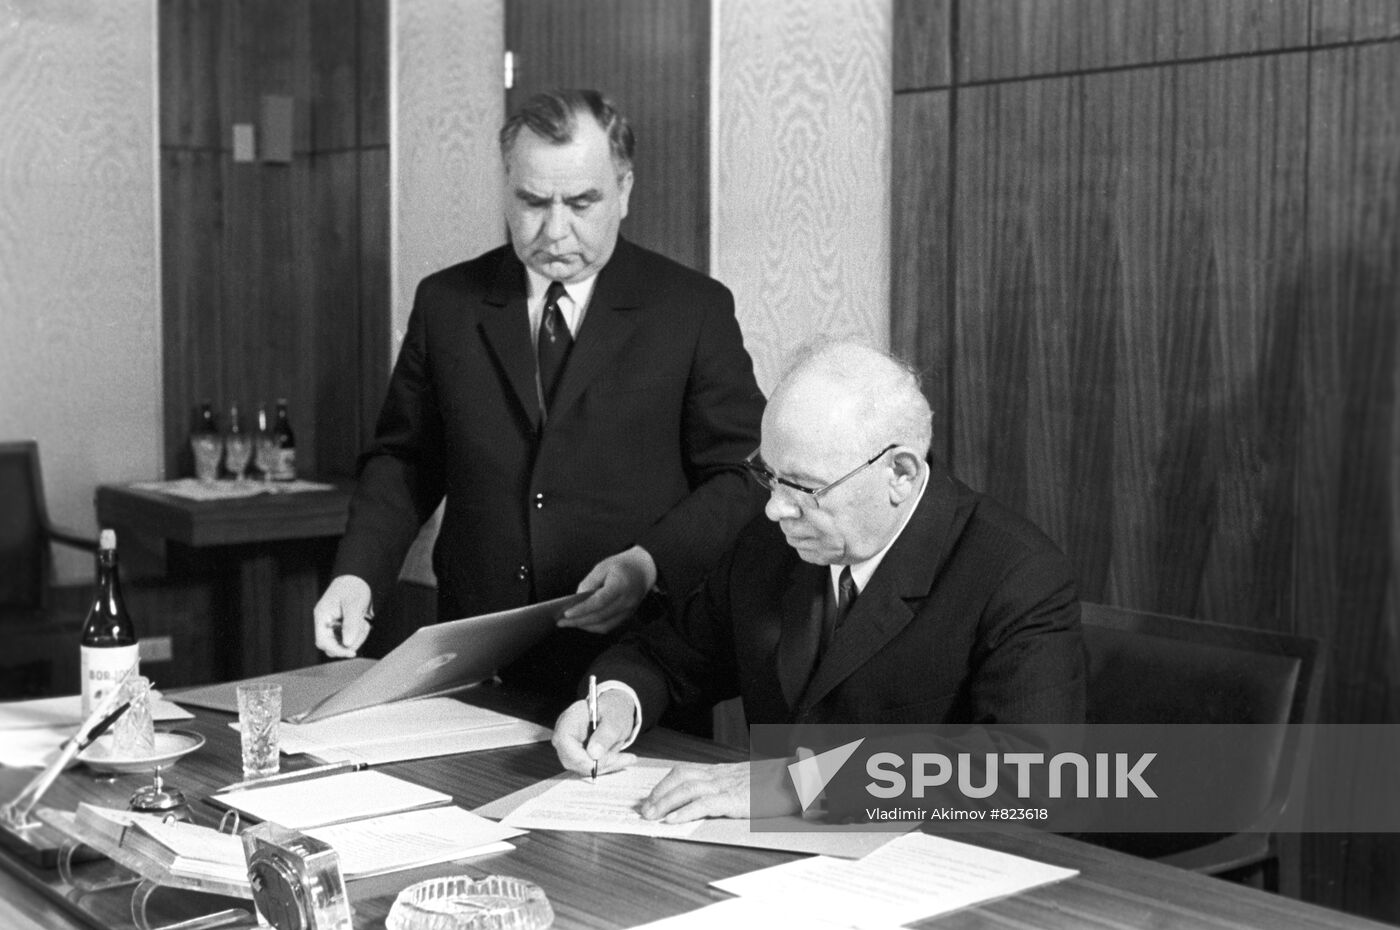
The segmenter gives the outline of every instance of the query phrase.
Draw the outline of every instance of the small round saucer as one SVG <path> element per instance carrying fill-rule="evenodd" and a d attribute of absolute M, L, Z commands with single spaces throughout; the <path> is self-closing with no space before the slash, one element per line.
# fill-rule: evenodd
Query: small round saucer
<path fill-rule="evenodd" d="M 78 755 L 78 759 L 96 771 L 115 773 L 142 773 L 169 768 L 179 759 L 202 746 L 206 740 L 202 734 L 179 730 L 155 732 L 155 750 L 149 754 L 140 756 L 115 756 L 111 754 L 113 737 L 109 734 L 101 737 L 85 750 Z"/>

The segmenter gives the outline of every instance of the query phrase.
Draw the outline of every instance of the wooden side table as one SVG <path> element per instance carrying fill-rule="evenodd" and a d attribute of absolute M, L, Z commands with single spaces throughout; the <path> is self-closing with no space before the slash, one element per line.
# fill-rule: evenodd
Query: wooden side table
<path fill-rule="evenodd" d="M 128 485 L 104 485 L 97 488 L 96 507 L 100 526 L 116 528 L 125 563 L 130 552 L 139 566 L 158 573 L 179 572 L 184 565 L 204 563 L 229 576 L 228 591 L 237 593 L 229 614 L 237 618 L 238 654 L 229 670 L 238 678 L 315 664 L 319 655 L 315 646 L 310 613 L 328 579 L 335 543 L 345 530 L 352 483 L 337 483 L 332 489 L 259 495 L 232 499 L 199 501 Z"/>

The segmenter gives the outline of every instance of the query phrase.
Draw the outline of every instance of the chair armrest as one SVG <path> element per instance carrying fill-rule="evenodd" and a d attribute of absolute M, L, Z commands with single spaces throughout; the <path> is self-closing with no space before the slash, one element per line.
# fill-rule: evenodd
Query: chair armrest
<path fill-rule="evenodd" d="M 45 529 L 50 542 L 55 542 L 86 551 L 95 553 L 98 548 L 97 541 L 65 528 L 57 527 L 50 524 Z"/>

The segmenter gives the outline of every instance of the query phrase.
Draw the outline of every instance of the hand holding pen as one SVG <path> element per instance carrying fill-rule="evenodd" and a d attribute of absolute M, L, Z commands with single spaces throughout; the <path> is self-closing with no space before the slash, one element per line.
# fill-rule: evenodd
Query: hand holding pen
<path fill-rule="evenodd" d="M 557 719 L 552 742 L 563 767 L 582 776 L 593 778 L 628 767 L 636 761 L 636 756 L 620 751 L 631 736 L 635 717 L 633 700 L 627 692 L 599 688 L 595 680 L 590 682 L 588 696 L 571 704 Z"/>

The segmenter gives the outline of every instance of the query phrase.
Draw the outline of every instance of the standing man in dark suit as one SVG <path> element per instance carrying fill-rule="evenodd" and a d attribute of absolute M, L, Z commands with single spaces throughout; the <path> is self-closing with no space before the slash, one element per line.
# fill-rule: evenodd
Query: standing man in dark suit
<path fill-rule="evenodd" d="M 631 129 L 609 101 L 593 90 L 539 94 L 508 120 L 500 133 L 510 244 L 422 280 L 372 444 L 359 463 L 359 483 L 336 562 L 336 576 L 313 611 L 317 646 L 332 656 L 353 656 L 369 635 L 372 604 L 386 595 L 418 530 L 445 498 L 444 516 L 433 556 L 442 619 L 502 610 L 583 590 L 594 593 L 566 613 L 558 630 L 505 674 L 537 690 L 571 696 L 579 674 L 654 589 L 681 596 L 696 586 L 762 504 L 739 464 L 756 442 L 763 403 L 736 320 L 731 292 L 720 283 L 618 237 L 633 182 Z"/>
<path fill-rule="evenodd" d="M 880 351 L 838 342 L 803 357 L 779 383 L 763 416 L 762 447 L 748 461 L 769 495 L 765 520 L 755 520 L 686 608 L 669 621 L 651 623 L 602 655 L 592 668 L 601 684 L 597 732 L 588 740 L 586 703 L 572 704 L 557 721 L 554 743 L 563 766 L 579 773 L 605 772 L 631 763 L 620 751 L 672 703 L 709 703 L 740 695 L 750 724 L 998 724 L 1083 723 L 1085 660 L 1074 577 L 1066 557 L 1029 521 L 964 485 L 929 455 L 932 415 L 913 372 Z M 642 811 L 646 817 L 685 820 L 706 816 L 749 816 L 749 764 L 677 767 L 658 785 Z"/>

